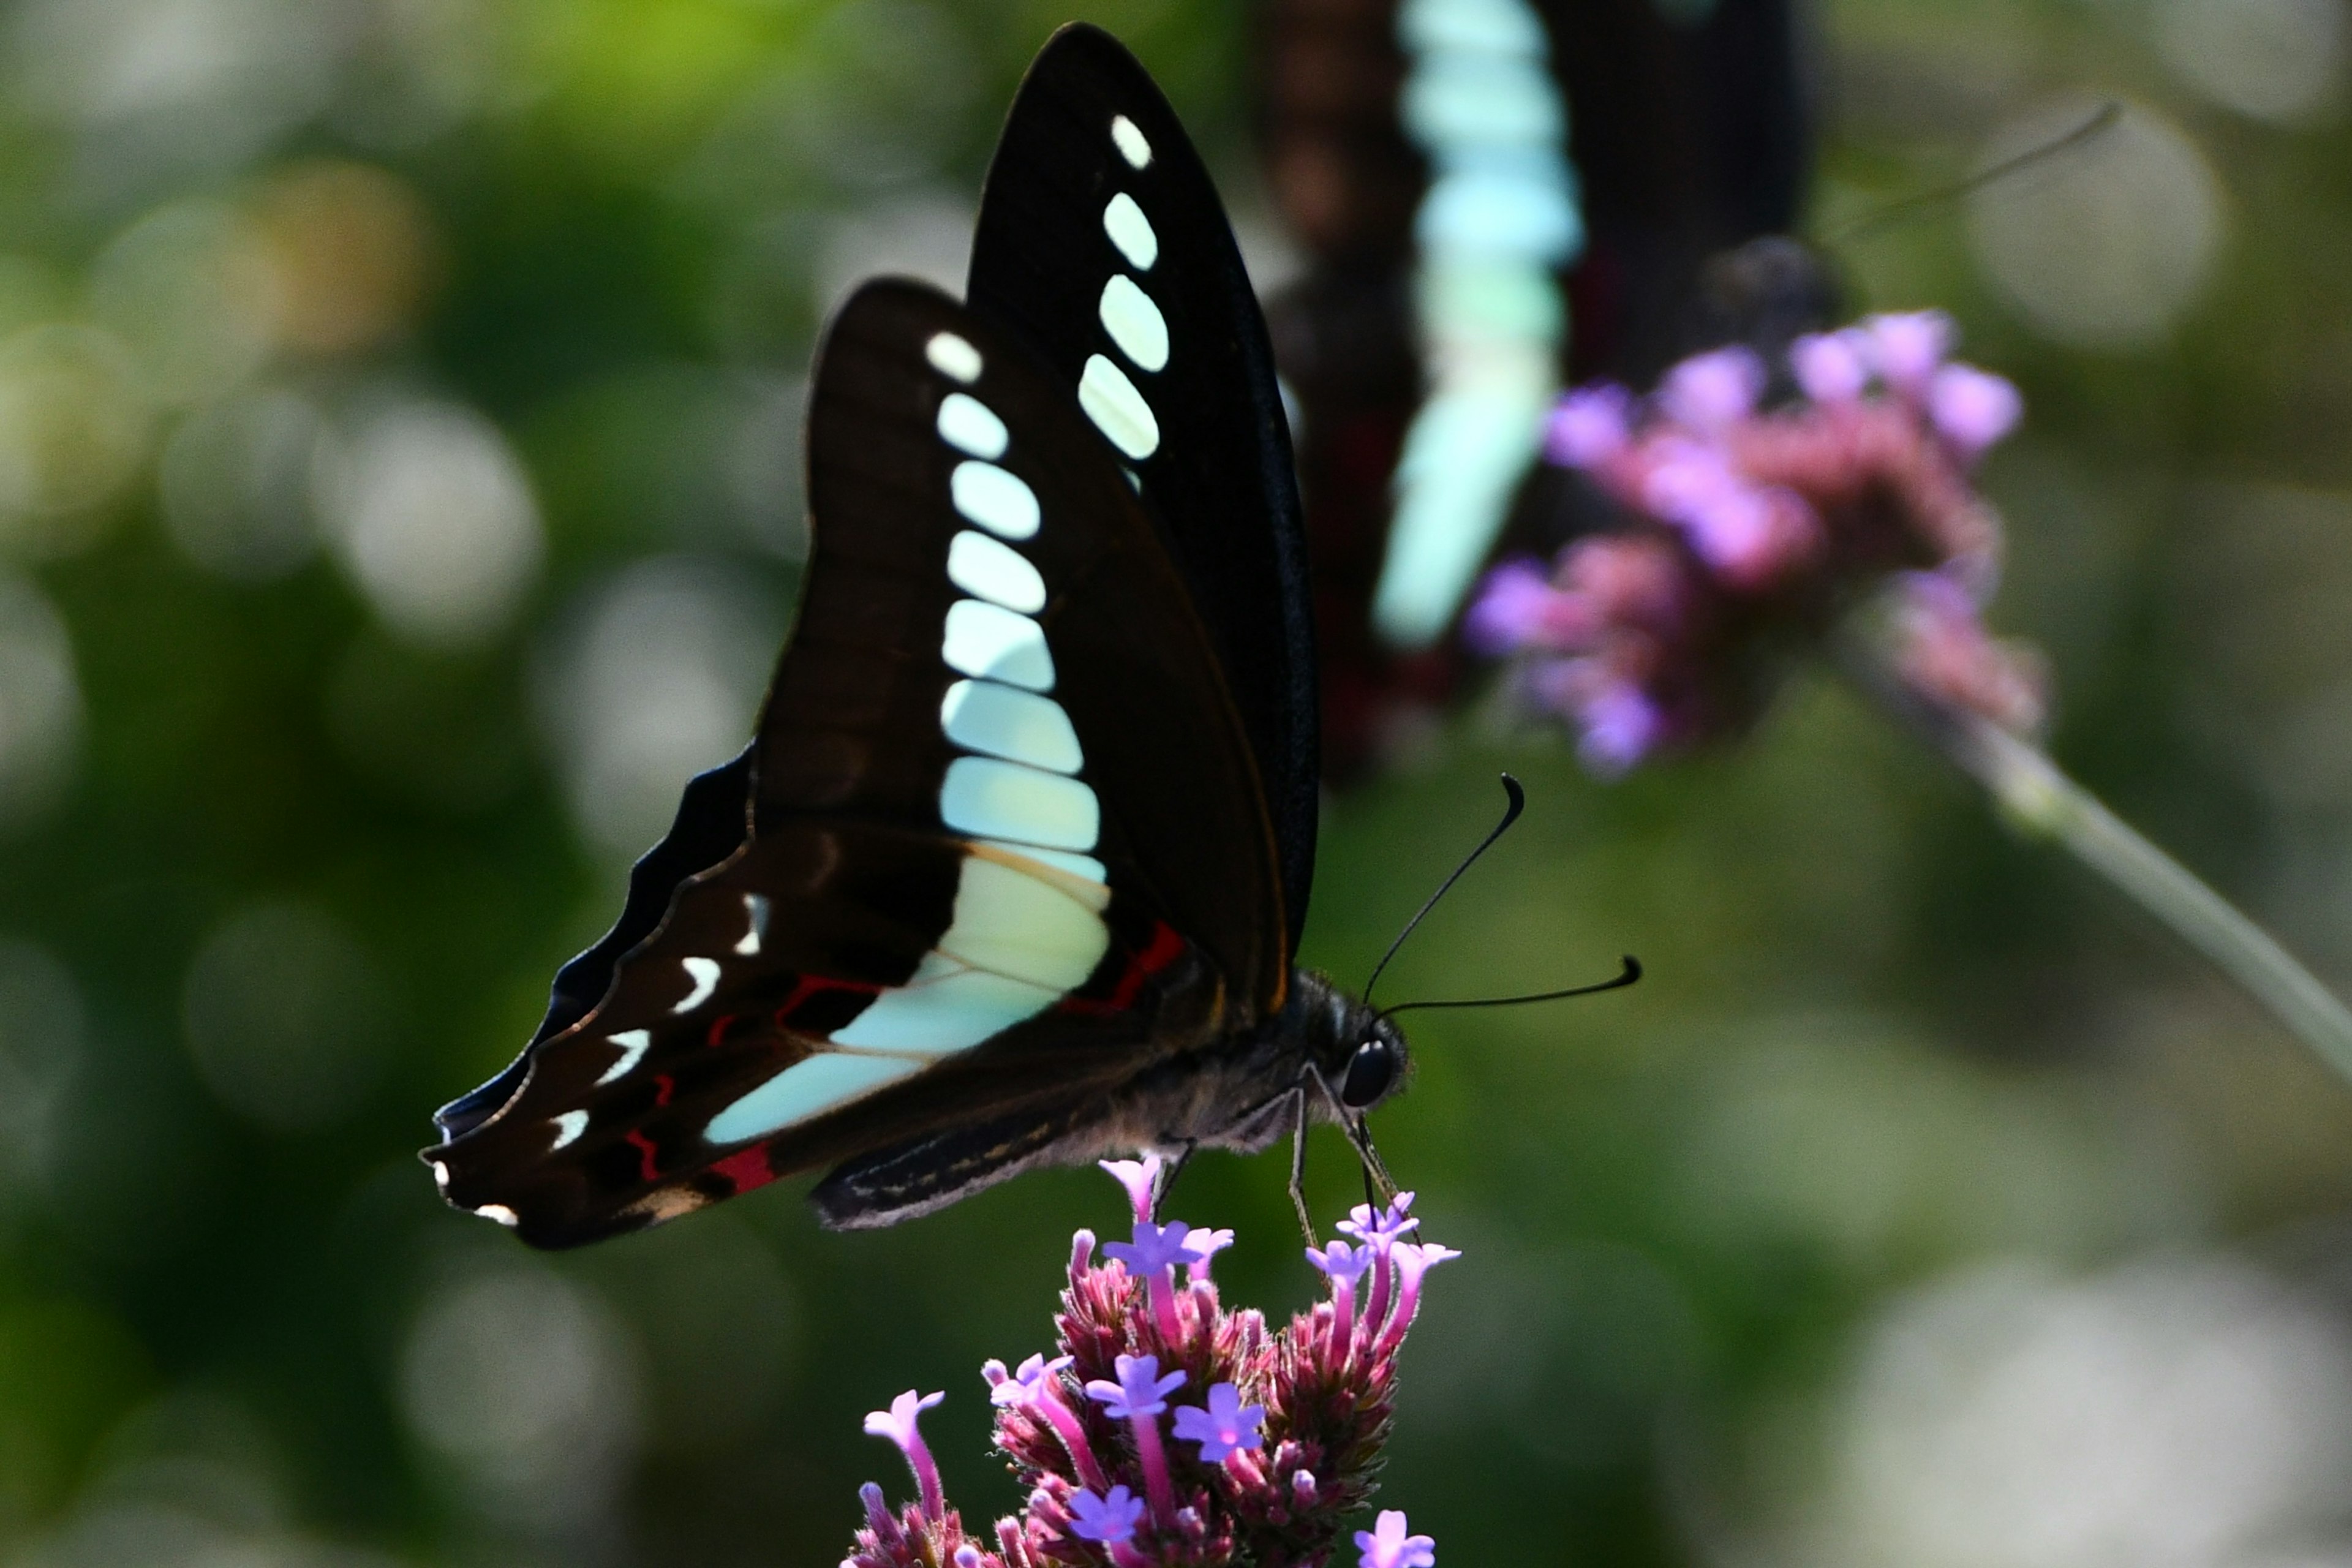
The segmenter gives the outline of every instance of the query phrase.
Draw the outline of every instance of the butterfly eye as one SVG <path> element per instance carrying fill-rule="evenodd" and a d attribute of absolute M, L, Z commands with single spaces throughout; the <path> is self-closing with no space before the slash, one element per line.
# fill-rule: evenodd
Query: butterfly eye
<path fill-rule="evenodd" d="M 1350 1110 L 1366 1110 L 1385 1096 L 1395 1076 L 1396 1058 L 1386 1044 L 1374 1039 L 1360 1046 L 1350 1059 L 1340 1089 L 1340 1100 Z"/>

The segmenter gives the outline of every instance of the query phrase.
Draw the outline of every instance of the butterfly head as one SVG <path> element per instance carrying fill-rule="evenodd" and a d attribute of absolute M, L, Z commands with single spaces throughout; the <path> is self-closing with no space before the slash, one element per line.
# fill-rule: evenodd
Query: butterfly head
<path fill-rule="evenodd" d="M 1409 1054 L 1402 1032 L 1396 1025 L 1319 973 L 1301 969 L 1294 975 L 1293 1002 L 1307 1058 L 1335 1104 L 1350 1116 L 1360 1116 L 1401 1090 L 1409 1073 Z"/>

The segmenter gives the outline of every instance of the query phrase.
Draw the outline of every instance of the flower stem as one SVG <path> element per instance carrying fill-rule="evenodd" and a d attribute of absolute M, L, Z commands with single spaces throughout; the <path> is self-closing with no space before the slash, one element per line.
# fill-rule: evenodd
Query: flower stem
<path fill-rule="evenodd" d="M 1871 653 L 1850 644 L 1841 666 L 1867 697 L 1927 740 L 1949 761 L 1984 786 L 2010 818 L 2035 835 L 2055 841 L 2165 923 L 2224 973 L 2347 1079 L 2352 1079 L 2352 1011 L 2257 924 L 2067 775 L 2041 750 L 1979 716 L 1931 701 L 1900 682 Z"/>

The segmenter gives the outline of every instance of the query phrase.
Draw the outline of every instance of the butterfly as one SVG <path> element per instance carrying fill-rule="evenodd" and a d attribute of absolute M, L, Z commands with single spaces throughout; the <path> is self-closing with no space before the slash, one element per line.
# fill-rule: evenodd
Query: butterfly
<path fill-rule="evenodd" d="M 688 784 L 671 832 L 636 864 L 615 926 L 559 973 L 544 1022 L 511 1067 L 436 1114 L 443 1142 L 423 1152 L 447 1200 L 547 1247 L 573 1246 L 669 1219 L 789 1174 L 828 1169 L 811 1196 L 830 1226 L 877 1226 L 928 1212 L 1033 1166 L 1149 1151 L 1259 1150 L 1291 1133 L 1296 1163 L 1310 1120 L 1338 1121 L 1372 1161 L 1361 1118 L 1403 1083 L 1407 1046 L 1395 1024 L 1293 961 L 1310 892 L 1318 793 L 1315 654 L 1293 458 L 1265 328 L 1216 190 L 1173 112 L 1139 63 L 1105 32 L 1072 25 L 1049 41 L 1020 87 L 985 184 L 963 302 L 913 281 L 871 281 L 839 309 L 817 353 L 806 440 L 812 540 L 798 617 L 749 748 Z"/>

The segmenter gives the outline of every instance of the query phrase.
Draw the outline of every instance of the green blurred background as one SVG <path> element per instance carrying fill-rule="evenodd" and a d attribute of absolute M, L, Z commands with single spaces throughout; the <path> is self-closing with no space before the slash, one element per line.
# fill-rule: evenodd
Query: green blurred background
<path fill-rule="evenodd" d="M 554 966 L 597 934 L 686 775 L 740 744 L 788 615 L 801 540 L 795 429 L 808 351 L 826 302 L 874 269 L 958 277 L 979 174 L 1021 67 L 1069 8 L 993 0 L 14 0 L 0 17 L 0 1562 L 63 1565 L 824 1564 L 845 1549 L 861 1479 L 905 1485 L 859 1418 L 909 1384 L 951 1391 L 930 1427 L 959 1502 L 986 1515 L 1017 1500 L 985 1444 L 981 1360 L 1041 1349 L 1068 1230 L 1118 1220 L 1118 1194 L 1090 1172 L 1040 1174 L 893 1233 L 823 1235 L 788 1186 L 590 1253 L 547 1259 L 440 1205 L 415 1155 L 431 1109 L 502 1066 L 537 1020 Z M 1560 738 L 1498 728 L 1475 705 L 1329 808 L 1308 958 L 1352 978 L 1497 808 L 1499 767 L 1528 782 L 1528 820 L 1415 939 L 1391 996 L 1559 984 L 1637 952 L 1652 975 L 1635 993 L 1551 1010 L 1424 1017 L 1414 1086 L 1377 1127 L 1435 1237 L 1457 1246 L 1410 1352 L 1388 1490 L 1450 1563 L 2310 1568 L 2352 1562 L 2352 1094 L 2130 907 L 1994 821 L 1965 784 L 1818 678 L 1742 748 L 1603 786 L 1579 775 Z M 2020 381 L 2030 422 L 1986 471 L 2013 542 L 1997 625 L 2051 653 L 2061 760 L 2343 984 L 2352 975 L 2352 151 L 2346 0 L 1827 0 L 1809 15 L 1824 138 L 1812 213 L 1864 307 L 1949 309 L 1974 359 Z M 1245 104 L 1251 18 L 1238 0 L 1081 5 L 1139 49 L 1196 130 L 1268 284 L 1297 265 L 1263 197 Z M 1219 1273 L 1231 1299 L 1286 1310 L 1310 1295 L 1276 1160 L 1202 1160 L 1175 1212 L 1241 1233 Z M 1840 246 L 1854 219 L 2060 131 L 2110 96 L 2129 112 L 2061 165 Z M 1353 1167 L 1335 1138 L 1313 1151 L 1319 1206 L 1353 1201 Z"/>

